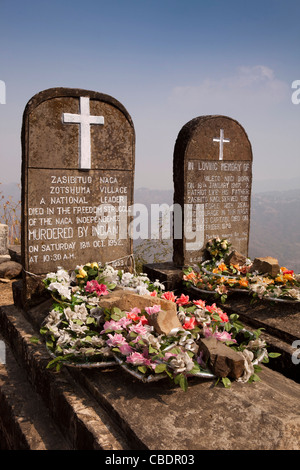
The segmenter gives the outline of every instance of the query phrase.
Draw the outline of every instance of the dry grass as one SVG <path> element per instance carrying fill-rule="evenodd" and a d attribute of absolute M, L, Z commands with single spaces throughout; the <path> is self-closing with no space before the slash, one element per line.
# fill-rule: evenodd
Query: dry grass
<path fill-rule="evenodd" d="M 8 241 L 9 245 L 20 244 L 21 227 L 20 212 L 21 201 L 16 201 L 18 202 L 13 201 L 12 197 L 5 197 L 2 192 L 0 187 L 0 223 L 8 225 L 9 229 Z"/>

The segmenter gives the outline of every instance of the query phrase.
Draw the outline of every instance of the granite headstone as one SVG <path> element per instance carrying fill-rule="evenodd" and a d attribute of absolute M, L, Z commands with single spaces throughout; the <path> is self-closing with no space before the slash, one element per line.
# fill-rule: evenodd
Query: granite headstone
<path fill-rule="evenodd" d="M 115 265 L 122 267 L 132 253 L 132 241 L 128 234 L 129 216 L 128 209 L 133 203 L 135 157 L 135 133 L 132 119 L 123 105 L 111 96 L 88 90 L 63 88 L 54 88 L 40 92 L 29 101 L 24 111 L 22 131 L 22 260 L 25 281 L 26 299 L 32 297 L 38 278 L 42 278 L 46 273 L 56 271 L 60 266 L 67 270 L 73 269 L 78 265 L 96 261 L 103 264 L 117 260 Z"/>
<path fill-rule="evenodd" d="M 177 137 L 174 150 L 173 176 L 174 182 L 174 203 L 181 207 L 183 233 L 177 230 L 174 223 L 173 260 L 175 265 L 180 266 L 196 264 L 204 260 L 205 245 L 209 239 L 220 237 L 228 239 L 236 250 L 247 257 L 250 222 L 250 211 L 252 176 L 252 151 L 251 144 L 243 127 L 235 120 L 226 116 L 214 115 L 196 117 L 183 126 Z"/>

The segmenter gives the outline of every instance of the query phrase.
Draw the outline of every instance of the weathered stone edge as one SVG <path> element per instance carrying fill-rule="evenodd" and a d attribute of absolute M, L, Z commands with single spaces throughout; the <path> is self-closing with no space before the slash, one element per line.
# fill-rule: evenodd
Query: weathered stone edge
<path fill-rule="evenodd" d="M 14 355 L 26 372 L 29 380 L 36 392 L 40 394 L 52 417 L 68 440 L 73 450 L 126 450 L 128 447 L 125 436 L 117 429 L 116 429 L 104 410 L 79 386 L 74 381 L 67 370 L 61 370 L 59 374 L 45 368 L 50 358 L 42 341 L 38 344 L 31 343 L 30 338 L 39 336 L 22 316 L 21 311 L 14 306 L 0 307 L 0 323 L 1 331 L 5 339 L 9 344 Z"/>

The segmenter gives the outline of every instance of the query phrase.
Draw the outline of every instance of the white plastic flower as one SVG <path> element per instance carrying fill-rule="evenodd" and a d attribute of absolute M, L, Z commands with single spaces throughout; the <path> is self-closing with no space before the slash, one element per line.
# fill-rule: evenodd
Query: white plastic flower
<path fill-rule="evenodd" d="M 50 283 L 49 287 L 48 285 L 48 290 L 52 291 L 56 291 L 62 296 L 70 300 L 71 298 L 71 290 L 69 284 L 62 283 L 57 281 Z"/>
<path fill-rule="evenodd" d="M 193 369 L 194 365 L 194 363 L 190 356 L 185 352 L 182 352 L 179 354 L 170 361 L 170 366 L 175 372 L 176 373 L 188 372 Z"/>
<path fill-rule="evenodd" d="M 60 335 L 57 341 L 57 345 L 60 346 L 64 346 L 66 344 L 70 343 L 70 342 L 72 339 L 71 335 L 66 331 L 65 330 L 61 330 L 59 331 Z"/>

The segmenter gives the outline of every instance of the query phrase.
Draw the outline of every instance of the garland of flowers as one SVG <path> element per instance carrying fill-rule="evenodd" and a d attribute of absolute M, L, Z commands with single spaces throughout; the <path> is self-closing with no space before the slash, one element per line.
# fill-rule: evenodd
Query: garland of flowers
<path fill-rule="evenodd" d="M 165 292 L 164 286 L 157 280 L 153 284 L 145 274 L 137 275 L 117 270 L 110 266 L 102 267 L 95 263 L 77 267 L 73 272 L 69 273 L 61 268 L 55 273 L 49 273 L 44 280 L 45 287 L 50 291 L 54 298 L 52 309 L 43 324 L 40 331 L 45 337 L 47 347 L 53 358 L 47 366 L 59 370 L 63 364 L 86 366 L 101 365 L 117 363 L 146 382 L 167 376 L 185 391 L 188 385 L 188 378 L 205 374 L 214 377 L 202 359 L 198 344 L 199 338 L 212 336 L 239 352 L 243 357 L 245 365 L 245 374 L 239 380 L 245 382 L 258 381 L 259 362 L 267 362 L 270 357 L 277 357 L 267 352 L 265 342 L 260 339 L 260 329 L 253 333 L 247 332 L 238 320 L 238 315 L 229 316 L 214 304 L 208 306 L 204 300 L 191 301 L 187 295 L 175 296 L 174 292 Z M 117 285 L 143 295 L 146 294 L 175 302 L 177 307 L 177 314 L 182 328 L 175 328 L 167 335 L 157 333 L 149 320 L 152 315 L 160 311 L 160 305 L 155 305 L 141 310 L 135 307 L 126 312 L 115 307 L 110 310 L 99 307 L 99 300 L 113 290 Z M 221 379 L 225 386 L 230 386 L 230 380 L 226 377 Z"/>
<path fill-rule="evenodd" d="M 197 268 L 189 266 L 183 270 L 183 278 L 187 286 L 191 285 L 209 292 L 214 293 L 216 297 L 220 297 L 221 303 L 225 302 L 229 293 L 237 290 L 249 293 L 254 298 L 275 300 L 280 299 L 296 302 L 300 300 L 300 274 L 295 274 L 293 270 L 289 270 L 285 267 L 281 267 L 279 274 L 273 277 L 269 275 L 260 273 L 256 271 L 251 272 L 252 262 L 248 257 L 243 265 L 226 264 L 223 257 L 228 253 L 227 246 L 232 246 L 225 240 L 215 239 L 208 242 L 207 247 L 207 251 L 212 254 L 212 258 L 201 264 Z M 222 246 L 225 247 L 222 251 Z"/>

